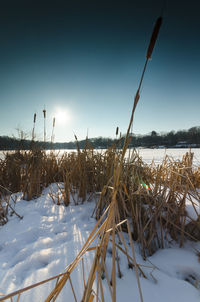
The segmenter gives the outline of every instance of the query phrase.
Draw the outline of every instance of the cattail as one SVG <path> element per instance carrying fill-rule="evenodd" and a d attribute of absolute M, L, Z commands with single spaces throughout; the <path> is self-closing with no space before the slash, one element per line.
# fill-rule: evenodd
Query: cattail
<path fill-rule="evenodd" d="M 55 121 L 55 116 L 53 119 L 53 126 L 52 130 L 51 143 L 53 143 L 54 139 L 54 135 Z"/>
<path fill-rule="evenodd" d="M 117 125 L 116 132 L 116 136 L 117 136 L 119 131 L 119 127 Z"/>
<path fill-rule="evenodd" d="M 47 110 L 43 109 L 44 120 L 46 117 L 46 111 Z"/>
<path fill-rule="evenodd" d="M 34 115 L 33 124 L 32 137 L 32 142 L 34 140 L 35 136 L 35 130 L 36 116 L 36 112 Z"/>
<path fill-rule="evenodd" d="M 134 101 L 134 107 L 136 107 L 140 97 L 139 90 L 140 89 L 138 89 L 135 96 Z"/>
<path fill-rule="evenodd" d="M 140 91 L 144 76 L 148 62 L 151 57 L 155 44 L 157 39 L 160 28 L 162 24 L 162 17 L 159 17 L 156 22 L 150 41 L 146 55 L 146 61 L 144 65 L 143 71 L 141 77 L 134 101 L 130 120 L 128 128 L 127 133 L 125 140 L 125 144 L 124 147 L 127 144 L 129 133 L 132 128 L 133 119 L 135 110 L 137 106 L 140 96 Z"/>
<path fill-rule="evenodd" d="M 80 149 L 78 139 L 75 133 L 74 132 L 74 136 L 76 141 L 77 149 L 78 153 L 80 153 Z"/>
<path fill-rule="evenodd" d="M 154 28 L 151 38 L 148 48 L 146 55 L 147 60 L 149 60 L 151 58 L 154 47 L 157 39 L 160 28 L 162 24 L 162 17 L 159 17 L 157 20 L 155 25 Z"/>
<path fill-rule="evenodd" d="M 43 111 L 44 121 L 44 142 L 46 142 L 46 110 L 44 107 Z"/>

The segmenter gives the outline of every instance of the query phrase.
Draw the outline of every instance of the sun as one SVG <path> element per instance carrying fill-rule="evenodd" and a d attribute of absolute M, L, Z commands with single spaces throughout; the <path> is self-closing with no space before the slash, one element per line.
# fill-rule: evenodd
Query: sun
<path fill-rule="evenodd" d="M 65 109 L 59 109 L 61 108 L 57 109 L 55 115 L 56 123 L 60 124 L 64 124 L 68 122 L 69 122 L 70 118 L 70 116 L 69 112 Z"/>

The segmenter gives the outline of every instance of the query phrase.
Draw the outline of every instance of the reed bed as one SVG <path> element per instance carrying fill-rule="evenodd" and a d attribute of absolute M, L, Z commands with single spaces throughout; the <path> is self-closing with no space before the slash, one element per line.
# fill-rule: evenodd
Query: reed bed
<path fill-rule="evenodd" d="M 200 186 L 200 170 L 194 167 L 192 163 L 194 155 L 190 152 L 186 153 L 181 160 L 173 160 L 173 158 L 166 156 L 161 164 L 155 166 L 154 164 L 148 165 L 144 163 L 137 152 L 134 149 L 130 154 L 129 158 L 123 160 L 118 189 L 116 196 L 119 212 L 120 219 L 123 220 L 129 218 L 133 228 L 133 238 L 141 243 L 142 255 L 151 254 L 159 248 L 165 246 L 164 236 L 166 239 L 168 232 L 174 240 L 180 240 L 180 233 L 184 232 L 181 237 L 181 244 L 189 235 L 193 240 L 193 234 L 186 234 L 184 230 L 187 229 L 188 219 L 193 223 L 192 218 L 187 218 L 186 203 L 190 201 L 196 210 L 199 200 L 199 194 L 197 190 Z M 91 148 L 87 148 L 71 153 L 65 153 L 61 156 L 55 152 L 46 153 L 45 151 L 35 148 L 30 151 L 20 151 L 10 154 L 6 154 L 5 159 L 0 161 L 0 173 L 1 185 L 0 190 L 2 198 L 9 192 L 23 192 L 23 198 L 28 201 L 41 195 L 42 189 L 55 182 L 63 182 L 62 198 L 59 202 L 54 195 L 54 202 L 63 203 L 67 206 L 70 202 L 70 198 L 77 204 L 99 197 L 95 211 L 95 216 L 98 220 L 112 201 L 112 193 L 114 182 L 113 174 L 120 159 L 122 151 L 115 146 L 103 152 L 98 152 Z M 183 226 L 184 216 L 185 218 L 185 223 Z M 122 228 L 126 231 L 126 226 Z"/>

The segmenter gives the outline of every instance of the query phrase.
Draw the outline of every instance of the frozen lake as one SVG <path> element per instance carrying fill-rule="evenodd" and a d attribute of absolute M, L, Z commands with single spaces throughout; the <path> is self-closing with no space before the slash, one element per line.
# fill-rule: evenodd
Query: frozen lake
<path fill-rule="evenodd" d="M 146 163 L 151 163 L 153 159 L 155 162 L 156 163 L 160 163 L 166 155 L 167 155 L 174 158 L 175 159 L 181 159 L 182 157 L 185 153 L 190 151 L 188 148 L 182 148 L 176 149 L 171 148 L 169 149 L 138 149 L 140 155 Z M 198 148 L 193 148 L 195 149 L 191 149 L 191 152 L 195 153 L 194 154 L 194 158 L 193 162 L 195 166 L 200 166 L 200 149 Z"/>
<path fill-rule="evenodd" d="M 142 149 L 138 148 L 137 150 L 139 153 L 139 154 L 146 163 L 151 163 L 153 159 L 156 164 L 157 164 L 161 162 L 165 156 L 166 155 L 173 157 L 175 159 L 181 159 L 183 155 L 187 152 L 189 152 L 190 149 L 186 148 L 181 148 L 177 149 L 173 148 L 167 149 L 150 149 L 146 148 Z M 193 160 L 194 166 L 200 166 L 200 148 L 195 148 L 190 150 L 194 153 L 194 162 Z M 76 150 L 70 149 L 66 149 L 64 150 L 55 150 L 55 152 L 58 152 L 60 156 L 61 155 L 65 152 L 76 152 Z M 3 159 L 4 157 L 4 152 L 2 151 L 0 151 L 0 158 Z M 98 150 L 98 152 L 103 152 L 106 150 Z"/>

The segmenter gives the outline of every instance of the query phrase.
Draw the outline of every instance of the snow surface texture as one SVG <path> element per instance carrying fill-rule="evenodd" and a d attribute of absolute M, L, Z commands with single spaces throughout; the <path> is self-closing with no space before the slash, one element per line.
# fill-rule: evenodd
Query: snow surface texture
<path fill-rule="evenodd" d="M 190 149 L 186 148 L 176 148 L 164 149 L 151 149 L 146 148 L 142 149 L 138 149 L 139 154 L 146 163 L 151 164 L 152 160 L 154 160 L 155 164 L 160 164 L 163 160 L 166 154 L 167 155 L 175 160 L 181 160 L 183 155 L 190 151 Z M 191 151 L 194 155 L 193 162 L 193 166 L 199 166 L 200 164 L 200 149 L 198 148 L 193 148 L 195 149 L 191 149 Z"/>
<path fill-rule="evenodd" d="M 67 207 L 55 205 L 52 200 L 49 194 L 50 188 L 46 188 L 40 198 L 28 202 L 21 199 L 21 193 L 17 194 L 18 198 L 15 208 L 18 213 L 24 218 L 21 220 L 15 215 L 9 218 L 9 222 L 0 229 L 0 292 L 6 294 L 61 273 L 74 259 L 80 250 L 96 223 L 95 219 L 91 217 L 95 204 L 95 201 L 76 206 L 72 204 Z M 200 249 L 200 243 L 187 243 L 184 248 L 180 249 L 176 244 L 170 248 L 158 251 L 146 261 L 143 260 L 139 252 L 139 247 L 135 245 L 137 262 L 150 267 L 141 267 L 149 279 L 140 278 L 144 302 L 170 302 L 168 301 L 195 302 L 200 301 L 200 263 L 196 251 Z M 121 279 L 117 278 L 117 302 L 126 301 L 140 301 L 136 278 L 134 270 L 128 268 L 126 257 L 119 251 L 119 257 L 120 267 L 123 275 Z M 20 301 L 37 302 L 44 301 L 55 285 L 55 280 L 22 294 Z M 81 264 L 73 271 L 71 276 L 72 282 L 77 296 L 77 300 L 81 301 L 83 290 L 82 271 Z M 68 282 L 56 301 L 74 301 L 71 288 Z M 87 278 L 94 256 L 94 252 L 90 250 L 87 254 L 84 261 L 85 265 L 85 273 Z M 106 264 L 109 273 L 111 271 L 112 249 L 109 247 Z M 109 290 L 105 280 L 103 282 L 106 302 L 111 301 Z M 51 190 L 56 190 L 57 186 L 53 183 Z M 125 234 L 126 241 L 129 241 Z"/>

